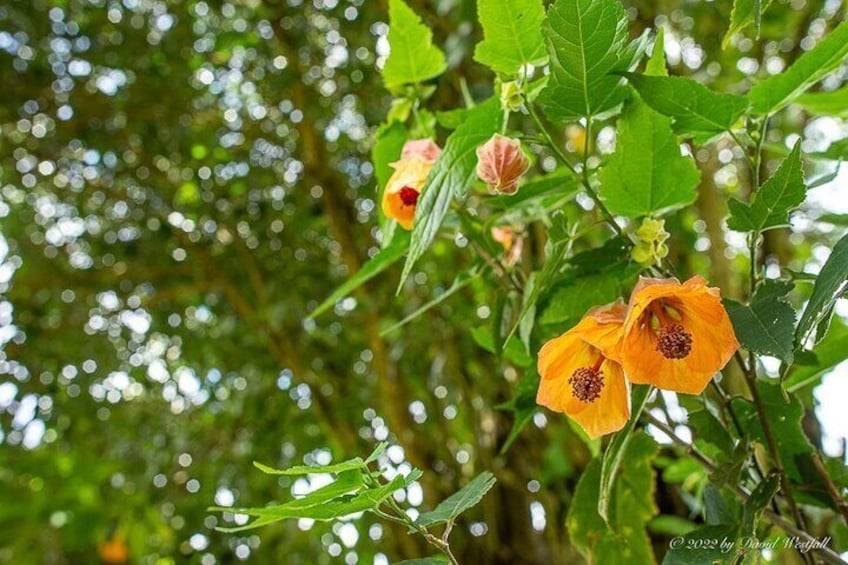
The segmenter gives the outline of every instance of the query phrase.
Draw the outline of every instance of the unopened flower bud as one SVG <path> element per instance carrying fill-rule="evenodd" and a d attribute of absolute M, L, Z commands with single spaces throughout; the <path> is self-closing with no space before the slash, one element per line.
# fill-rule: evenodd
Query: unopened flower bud
<path fill-rule="evenodd" d="M 500 98 L 502 108 L 509 111 L 514 112 L 519 111 L 524 102 L 524 100 L 521 88 L 516 81 L 509 81 L 511 82 L 506 82 L 501 85 Z"/>
<path fill-rule="evenodd" d="M 526 173 L 530 166 L 529 158 L 522 152 L 520 141 L 496 134 L 487 142 L 476 149 L 478 159 L 477 174 L 480 179 L 487 183 L 489 192 L 495 194 L 514 194 L 517 190 L 520 179 Z"/>
<path fill-rule="evenodd" d="M 660 220 L 651 218 L 645 218 L 635 234 L 639 240 L 632 250 L 631 255 L 633 260 L 645 266 L 648 266 L 661 263 L 662 259 L 668 255 L 669 250 L 665 243 L 669 237 L 669 233 L 664 230 L 664 220 Z"/>

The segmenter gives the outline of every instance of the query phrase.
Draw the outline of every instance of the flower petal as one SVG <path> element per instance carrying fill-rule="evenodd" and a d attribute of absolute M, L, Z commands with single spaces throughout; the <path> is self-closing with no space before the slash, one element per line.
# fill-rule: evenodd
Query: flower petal
<path fill-rule="evenodd" d="M 599 398 L 593 402 L 586 405 L 585 409 L 570 415 L 586 432 L 590 437 L 595 438 L 621 429 L 627 422 L 630 416 L 630 388 L 625 378 L 622 367 L 617 363 L 611 360 L 605 360 L 600 368 L 604 384 Z"/>

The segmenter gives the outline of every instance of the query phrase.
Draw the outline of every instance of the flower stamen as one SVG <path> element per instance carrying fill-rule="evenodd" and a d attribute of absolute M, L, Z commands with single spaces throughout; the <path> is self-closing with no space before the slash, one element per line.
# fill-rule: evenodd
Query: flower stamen
<path fill-rule="evenodd" d="M 399 194 L 401 200 L 404 206 L 416 206 L 419 196 L 419 192 L 411 187 L 405 186 L 400 189 Z"/>
<path fill-rule="evenodd" d="M 603 372 L 599 369 L 604 359 L 600 356 L 593 367 L 581 367 L 575 370 L 568 382 L 572 387 L 574 396 L 583 402 L 587 403 L 591 403 L 599 398 L 604 386 Z"/>
<path fill-rule="evenodd" d="M 688 356 L 691 351 L 693 340 L 692 335 L 684 329 L 682 325 L 678 323 L 664 325 L 660 331 L 657 343 L 657 351 L 661 352 L 666 359 L 682 359 Z"/>

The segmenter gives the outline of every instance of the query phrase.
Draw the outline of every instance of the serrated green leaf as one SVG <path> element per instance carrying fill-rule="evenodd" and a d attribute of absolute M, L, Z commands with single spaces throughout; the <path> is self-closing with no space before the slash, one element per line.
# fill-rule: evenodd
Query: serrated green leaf
<path fill-rule="evenodd" d="M 734 328 L 735 333 L 741 345 L 750 351 L 777 357 L 786 363 L 792 363 L 794 355 L 794 342 L 795 312 L 792 306 L 782 299 L 793 288 L 794 284 L 782 281 L 767 280 L 757 288 L 751 304 L 747 306 L 730 299 L 723 301 Z"/>
<path fill-rule="evenodd" d="M 463 197 L 476 175 L 477 156 L 476 148 L 486 142 L 494 133 L 499 132 L 504 119 L 498 99 L 491 98 L 469 110 L 467 120 L 456 129 L 448 138 L 443 152 L 429 173 L 416 209 L 408 256 L 405 263 L 398 290 L 400 290 L 415 264 L 435 238 L 454 197 Z"/>
<path fill-rule="evenodd" d="M 479 503 L 482 498 L 496 483 L 495 477 L 490 472 L 483 472 L 470 481 L 467 485 L 443 501 L 432 511 L 420 515 L 416 523 L 423 526 L 429 526 L 455 520 L 460 514 Z"/>
<path fill-rule="evenodd" d="M 337 463 L 328 465 L 307 465 L 295 466 L 284 469 L 277 469 L 255 461 L 253 462 L 254 466 L 265 474 L 278 475 L 302 475 L 320 473 L 339 473 L 350 470 L 362 468 L 364 464 L 363 460 L 358 457 Z"/>
<path fill-rule="evenodd" d="M 674 119 L 674 131 L 682 136 L 700 132 L 719 133 L 730 129 L 737 120 L 745 113 L 748 104 L 745 98 L 735 95 L 715 92 L 691 78 L 673 76 L 669 77 L 650 76 L 631 73 L 623 74 L 638 92 L 643 101 L 655 111 Z"/>
<path fill-rule="evenodd" d="M 625 71 L 631 62 L 627 48 L 628 22 L 624 8 L 615 0 L 558 0 L 549 10 L 543 29 L 551 64 L 550 81 L 538 99 L 549 118 L 554 121 L 565 121 L 598 114 L 612 108 L 624 100 L 627 91 L 621 86 L 619 77 L 609 74 L 614 71 Z"/>
<path fill-rule="evenodd" d="M 799 390 L 818 383 L 824 375 L 845 360 L 845 353 L 848 349 L 848 327 L 837 316 L 834 320 L 828 333 L 814 348 L 815 360 L 813 364 L 798 367 L 798 358 L 802 352 L 796 352 L 796 361 L 794 370 L 790 373 L 785 382 L 785 387 L 790 394 Z"/>
<path fill-rule="evenodd" d="M 624 113 L 617 123 L 618 133 L 615 152 L 600 172 L 600 195 L 609 210 L 614 214 L 635 217 L 660 214 L 692 203 L 697 198 L 696 188 L 700 179 L 700 174 L 692 159 L 681 154 L 677 139 L 672 131 L 670 119 L 656 112 L 634 97 L 626 106 Z"/>
<path fill-rule="evenodd" d="M 753 196 L 750 205 L 735 199 L 728 200 L 729 213 L 728 226 L 735 231 L 753 231 L 760 232 L 768 229 L 787 225 L 789 221 L 788 213 L 801 204 L 806 195 L 800 152 L 800 139 L 773 176 L 760 187 Z"/>
<path fill-rule="evenodd" d="M 836 90 L 825 92 L 806 93 L 798 97 L 795 102 L 810 114 L 818 116 L 848 117 L 848 87 L 843 87 Z"/>
<path fill-rule="evenodd" d="M 848 234 L 838 241 L 818 275 L 810 298 L 798 324 L 796 332 L 796 340 L 799 347 L 804 346 L 812 329 L 826 316 L 830 315 L 832 306 L 835 301 L 848 287 Z"/>
<path fill-rule="evenodd" d="M 311 319 L 320 315 L 329 309 L 339 300 L 345 297 L 369 280 L 382 272 L 396 262 L 405 254 L 409 244 L 409 237 L 405 232 L 396 234 L 389 245 L 385 248 L 380 250 L 377 254 L 364 264 L 360 270 L 338 288 L 314 310 L 307 317 Z"/>
<path fill-rule="evenodd" d="M 771 0 L 734 0 L 729 27 L 722 41 L 722 49 L 725 49 L 729 44 L 732 37 L 750 25 L 755 24 L 756 29 L 755 34 L 759 38 L 759 18 L 766 10 L 771 3 Z M 759 3 L 759 14 L 756 7 Z"/>
<path fill-rule="evenodd" d="M 770 427 L 785 469 L 791 480 L 798 482 L 802 479 L 796 459 L 809 457 L 813 449 L 805 435 L 801 423 L 805 410 L 797 397 L 785 398 L 780 386 L 766 381 L 757 381 L 756 386 Z M 734 398 L 731 404 L 749 441 L 756 441 L 762 445 L 768 445 L 755 407 L 751 402 L 741 398 Z"/>
<path fill-rule="evenodd" d="M 662 76 L 667 77 L 668 73 L 664 49 L 664 28 L 660 27 L 657 31 L 653 45 L 651 55 L 647 62 L 644 75 L 648 76 Z"/>
<path fill-rule="evenodd" d="M 544 6 L 541 0 L 478 0 L 478 19 L 483 29 L 484 39 L 475 48 L 474 59 L 498 73 L 509 76 L 515 76 L 522 65 L 530 63 L 538 66 L 545 63 L 548 58 L 543 39 L 541 29 L 545 16 Z"/>
<path fill-rule="evenodd" d="M 771 76 L 752 87 L 748 97 L 754 110 L 762 114 L 776 112 L 791 102 L 808 88 L 842 64 L 848 54 L 848 22 L 843 21 L 813 48 L 802 55 L 784 72 Z"/>
<path fill-rule="evenodd" d="M 389 0 L 389 26 L 388 39 L 390 51 L 382 72 L 385 84 L 390 90 L 406 84 L 422 82 L 442 74 L 446 68 L 445 56 L 432 42 L 432 32 L 422 23 L 420 18 L 401 0 Z"/>

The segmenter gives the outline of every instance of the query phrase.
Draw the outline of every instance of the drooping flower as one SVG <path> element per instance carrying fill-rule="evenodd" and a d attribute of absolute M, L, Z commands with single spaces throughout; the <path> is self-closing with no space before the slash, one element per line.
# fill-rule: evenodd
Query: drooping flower
<path fill-rule="evenodd" d="M 625 425 L 630 415 L 630 390 L 617 356 L 617 348 L 624 322 L 625 306 L 620 302 L 597 308 L 587 313 L 577 325 L 560 336 L 547 342 L 539 352 L 538 369 L 541 379 L 537 395 L 537 403 L 557 412 L 563 412 L 573 419 L 593 438 L 619 430 Z"/>
<path fill-rule="evenodd" d="M 681 284 L 677 279 L 641 278 L 631 296 L 620 347 L 621 362 L 628 379 L 633 383 L 654 385 L 662 389 L 689 394 L 700 394 L 718 370 L 723 368 L 739 347 L 731 322 L 721 302 L 719 288 L 709 287 L 703 277 L 695 276 Z"/>
<path fill-rule="evenodd" d="M 424 186 L 428 173 L 442 151 L 431 138 L 407 141 L 403 148 L 400 160 L 389 165 L 395 169 L 388 182 L 383 194 L 382 205 L 383 212 L 389 217 L 395 219 L 403 228 L 408 230 L 412 228 L 415 211 L 420 194 Z"/>
<path fill-rule="evenodd" d="M 489 192 L 495 194 L 514 194 L 517 190 L 520 179 L 526 173 L 530 166 L 529 160 L 522 150 L 519 141 L 495 133 L 492 138 L 483 145 L 477 148 L 476 152 L 478 157 L 477 174 L 480 179 L 487 183 Z"/>
<path fill-rule="evenodd" d="M 507 267 L 511 267 L 517 264 L 522 257 L 524 237 L 510 226 L 501 226 L 499 227 L 492 227 L 491 232 L 492 238 L 503 246 L 504 250 L 504 263 Z"/>

